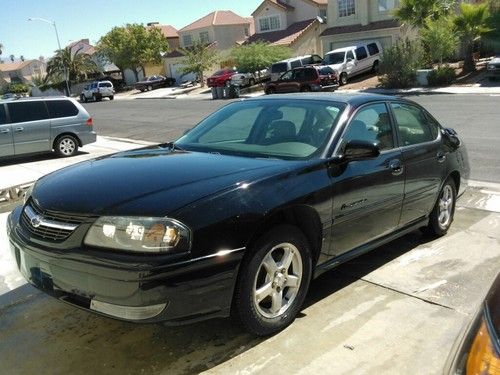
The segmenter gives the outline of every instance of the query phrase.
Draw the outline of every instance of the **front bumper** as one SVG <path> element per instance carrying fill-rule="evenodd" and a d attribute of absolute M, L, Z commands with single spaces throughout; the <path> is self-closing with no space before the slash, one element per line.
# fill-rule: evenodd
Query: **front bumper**
<path fill-rule="evenodd" d="M 245 249 L 238 249 L 219 255 L 211 255 L 195 259 L 184 259 L 173 262 L 162 256 L 135 256 L 117 254 L 111 261 L 109 256 L 100 258 L 98 249 L 81 248 L 61 250 L 42 246 L 30 240 L 25 234 L 19 223 L 22 208 L 18 207 L 9 216 L 7 226 L 12 254 L 19 269 L 28 282 L 53 297 L 81 308 L 118 319 L 139 322 L 150 322 L 165 321 L 175 324 L 202 320 L 213 317 L 225 317 L 229 315 L 233 291 L 239 265 Z"/>

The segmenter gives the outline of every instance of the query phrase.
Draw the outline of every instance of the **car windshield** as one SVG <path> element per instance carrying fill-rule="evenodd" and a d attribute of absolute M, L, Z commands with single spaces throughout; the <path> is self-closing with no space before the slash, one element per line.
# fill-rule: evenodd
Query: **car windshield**
<path fill-rule="evenodd" d="M 225 74 L 229 71 L 227 70 L 220 70 L 216 71 L 213 75 L 214 76 L 220 76 Z"/>
<path fill-rule="evenodd" d="M 215 112 L 178 140 L 175 144 L 184 150 L 254 157 L 300 160 L 313 158 L 319 155 L 324 147 L 345 105 L 337 102 L 318 100 L 274 99 L 272 100 L 255 100 L 232 103 Z"/>
<path fill-rule="evenodd" d="M 337 53 L 326 54 L 324 58 L 325 65 L 326 64 L 339 64 L 344 62 L 345 52 L 335 52 Z"/>

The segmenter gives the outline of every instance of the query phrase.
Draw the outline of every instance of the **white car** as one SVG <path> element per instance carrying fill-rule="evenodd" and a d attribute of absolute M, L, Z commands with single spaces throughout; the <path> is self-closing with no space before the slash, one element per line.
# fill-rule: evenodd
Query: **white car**
<path fill-rule="evenodd" d="M 85 86 L 80 96 L 81 102 L 87 102 L 88 100 L 99 101 L 103 99 L 101 98 L 107 97 L 111 100 L 113 100 L 115 91 L 112 82 L 108 81 L 97 81 Z"/>
<path fill-rule="evenodd" d="M 268 69 L 263 69 L 253 73 L 241 71 L 239 71 L 231 77 L 231 84 L 233 85 L 242 87 L 247 86 L 253 86 L 254 84 L 266 81 L 270 79 L 270 73 Z"/>
<path fill-rule="evenodd" d="M 382 52 L 382 48 L 379 42 L 375 41 L 373 42 L 367 42 L 347 47 L 336 49 L 325 54 L 324 59 L 324 64 L 329 66 L 338 72 L 340 85 L 345 85 L 348 81 L 348 79 L 365 72 L 371 71 L 378 74 Z"/>

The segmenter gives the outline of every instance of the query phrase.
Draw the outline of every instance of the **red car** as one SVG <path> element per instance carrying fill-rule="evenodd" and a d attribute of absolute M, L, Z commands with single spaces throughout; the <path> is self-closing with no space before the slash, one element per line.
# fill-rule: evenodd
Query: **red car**
<path fill-rule="evenodd" d="M 236 70 L 232 69 L 223 69 L 216 71 L 211 77 L 207 78 L 207 86 L 210 87 L 217 87 L 224 86 L 229 84 L 231 80 L 231 78 L 236 72 Z"/>
<path fill-rule="evenodd" d="M 338 75 L 333 69 L 327 66 L 307 66 L 305 67 L 301 67 L 290 70 L 281 75 L 279 79 L 275 81 L 268 82 L 265 87 L 265 94 L 298 92 L 335 90 L 338 86 Z"/>

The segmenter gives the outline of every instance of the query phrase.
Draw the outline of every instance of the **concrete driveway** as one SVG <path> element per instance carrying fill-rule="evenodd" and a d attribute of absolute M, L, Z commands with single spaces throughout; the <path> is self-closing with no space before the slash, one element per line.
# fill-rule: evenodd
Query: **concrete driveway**
<path fill-rule="evenodd" d="M 460 199 L 455 221 L 448 235 L 439 239 L 427 238 L 417 231 L 326 273 L 312 283 L 304 309 L 293 325 L 273 337 L 262 339 L 246 334 L 228 320 L 216 320 L 180 327 L 167 327 L 160 325 L 135 325 L 97 316 L 64 304 L 39 292 L 19 279 L 15 285 L 16 271 L 3 266 L 0 284 L 12 283 L 9 291 L 0 296 L 0 362 L 8 374 L 100 374 L 175 374 L 206 372 L 217 374 L 255 374 L 259 373 L 294 374 L 332 373 L 343 374 L 440 374 L 456 335 L 477 307 L 500 267 L 500 187 L 490 184 L 488 188 L 470 190 Z M 8 262 L 4 231 L 1 231 L 0 264 Z"/>

